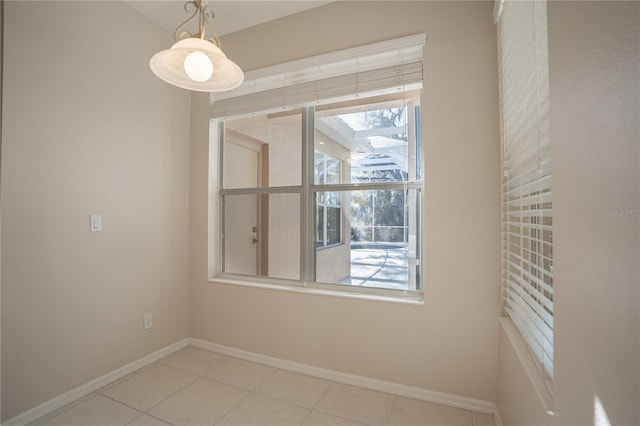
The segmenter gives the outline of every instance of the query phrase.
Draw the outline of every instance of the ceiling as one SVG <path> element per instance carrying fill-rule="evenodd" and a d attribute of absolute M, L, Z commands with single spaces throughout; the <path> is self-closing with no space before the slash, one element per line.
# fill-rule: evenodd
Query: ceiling
<path fill-rule="evenodd" d="M 215 18 L 212 23 L 215 31 L 220 36 L 306 10 L 330 3 L 332 1 L 301 0 L 275 1 L 266 0 L 256 1 L 234 0 L 227 0 L 223 1 L 209 1 L 209 6 L 215 14 Z M 177 26 L 190 16 L 184 9 L 185 0 L 122 0 L 132 7 L 173 34 Z M 196 24 L 188 25 L 186 29 L 193 31 L 197 30 Z"/>

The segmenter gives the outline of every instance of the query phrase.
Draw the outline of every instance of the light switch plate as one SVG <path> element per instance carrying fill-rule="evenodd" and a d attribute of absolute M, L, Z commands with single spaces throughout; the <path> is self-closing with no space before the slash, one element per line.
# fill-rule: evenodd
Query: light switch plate
<path fill-rule="evenodd" d="M 152 328 L 153 324 L 152 318 L 152 314 L 150 313 L 144 315 L 143 324 L 144 331 L 149 329 Z"/>
<path fill-rule="evenodd" d="M 90 231 L 93 232 L 101 232 L 102 230 L 102 215 L 91 215 L 90 218 Z"/>

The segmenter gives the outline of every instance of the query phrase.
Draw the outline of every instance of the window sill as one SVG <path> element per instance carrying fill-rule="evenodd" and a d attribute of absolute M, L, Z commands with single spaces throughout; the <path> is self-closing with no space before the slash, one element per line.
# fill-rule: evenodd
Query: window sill
<path fill-rule="evenodd" d="M 548 415 L 554 415 L 553 404 L 553 394 L 551 388 L 552 384 L 551 380 L 545 378 L 537 366 L 535 361 L 519 331 L 511 319 L 507 317 L 499 317 L 500 324 L 511 344 L 535 391 L 543 405 Z"/>
<path fill-rule="evenodd" d="M 217 277 L 209 278 L 209 282 L 219 284 L 224 284 L 235 285 L 265 289 L 270 290 L 290 292 L 314 295 L 346 298 L 364 300 L 419 306 L 424 306 L 424 300 L 422 295 L 418 296 L 407 295 L 405 296 L 395 296 L 387 294 L 374 294 L 370 292 L 350 291 L 348 287 L 338 290 L 316 287 L 310 287 L 301 282 L 294 284 L 287 282 L 278 283 L 274 282 L 265 283 L 253 281 L 248 278 L 224 277 Z"/>

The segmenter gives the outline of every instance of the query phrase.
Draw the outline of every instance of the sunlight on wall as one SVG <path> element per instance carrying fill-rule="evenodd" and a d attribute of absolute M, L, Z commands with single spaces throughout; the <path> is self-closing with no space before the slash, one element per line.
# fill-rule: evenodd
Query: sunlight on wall
<path fill-rule="evenodd" d="M 594 425 L 599 426 L 611 426 L 611 423 L 605 410 L 600 400 L 596 394 L 594 401 Z"/>

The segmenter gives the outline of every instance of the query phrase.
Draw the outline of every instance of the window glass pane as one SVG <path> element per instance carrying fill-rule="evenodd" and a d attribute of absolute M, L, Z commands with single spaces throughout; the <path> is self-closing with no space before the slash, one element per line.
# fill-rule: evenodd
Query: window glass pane
<path fill-rule="evenodd" d="M 316 230 L 321 229 L 321 224 L 317 222 L 326 217 L 327 242 L 338 241 L 343 236 L 343 244 L 332 246 L 325 245 L 321 250 L 316 240 L 316 281 L 335 284 L 405 290 L 419 290 L 418 262 L 419 248 L 417 242 L 420 232 L 419 227 L 420 191 L 415 189 L 396 190 L 342 191 L 338 192 L 343 208 L 326 207 L 326 215 L 316 215 Z"/>
<path fill-rule="evenodd" d="M 285 194 L 259 194 L 227 195 L 223 197 L 224 219 L 223 240 L 224 246 L 223 272 L 245 275 L 300 280 L 300 194 Z"/>
<path fill-rule="evenodd" d="M 316 109 L 315 126 L 315 149 L 331 156 L 333 160 L 322 163 L 322 177 L 316 180 L 315 184 L 335 184 L 340 183 L 409 181 L 419 179 L 419 134 L 416 126 L 419 114 L 419 91 L 369 98 L 322 106 Z M 340 173 L 340 164 L 344 164 L 345 170 Z M 318 167 L 318 157 L 316 153 L 316 167 Z"/>
<path fill-rule="evenodd" d="M 317 151 L 316 149 L 314 159 L 314 184 L 337 184 L 341 183 L 342 160 L 341 161 L 322 151 Z"/>
<path fill-rule="evenodd" d="M 391 190 L 380 190 L 373 193 L 373 198 L 371 201 L 374 209 L 373 216 L 375 218 L 377 226 L 394 227 L 402 224 L 407 214 L 406 191 L 401 189 L 395 189 Z"/>
<path fill-rule="evenodd" d="M 326 200 L 326 204 L 332 206 L 338 206 L 340 205 L 340 201 L 339 194 L 338 192 L 325 192 Z"/>
<path fill-rule="evenodd" d="M 327 207 L 327 221 L 326 225 L 327 231 L 327 244 L 332 245 L 340 243 L 341 241 L 340 237 L 341 233 L 341 209 L 333 207 Z"/>
<path fill-rule="evenodd" d="M 325 240 L 324 236 L 325 226 L 324 215 L 325 207 L 323 206 L 316 207 L 315 230 L 316 228 L 315 245 L 317 247 L 325 247 Z"/>
<path fill-rule="evenodd" d="M 325 182 L 326 170 L 326 163 L 325 159 L 326 155 L 322 152 L 318 151 L 315 151 L 314 162 L 314 184 L 323 184 L 327 182 Z"/>
<path fill-rule="evenodd" d="M 326 161 L 326 184 L 337 184 L 341 182 L 340 169 L 340 162 L 332 157 L 327 156 Z"/>
<path fill-rule="evenodd" d="M 263 187 L 296 186 L 301 185 L 302 133 L 302 121 L 300 111 L 291 111 L 284 114 L 269 114 L 225 121 L 223 189 L 229 189 Z"/>
<path fill-rule="evenodd" d="M 315 238 L 315 247 L 324 247 L 341 243 L 342 227 L 342 210 L 340 206 L 343 194 L 339 192 L 321 192 L 316 193 Z"/>

